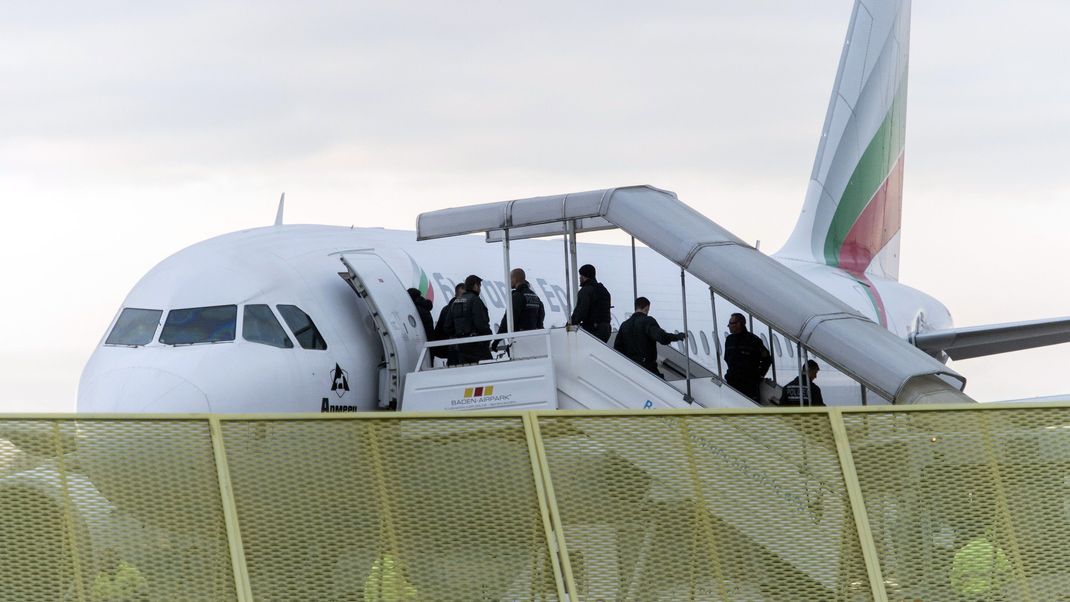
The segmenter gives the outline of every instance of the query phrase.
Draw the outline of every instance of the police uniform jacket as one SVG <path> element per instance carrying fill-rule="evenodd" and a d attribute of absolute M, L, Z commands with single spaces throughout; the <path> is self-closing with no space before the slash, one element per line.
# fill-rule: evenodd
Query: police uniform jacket
<path fill-rule="evenodd" d="M 651 371 L 657 373 L 657 350 L 656 345 L 660 343 L 666 345 L 678 339 L 676 335 L 669 333 L 662 329 L 655 319 L 641 312 L 636 312 L 621 324 L 614 342 L 614 349 Z"/>
<path fill-rule="evenodd" d="M 448 325 L 450 321 L 450 312 L 456 297 L 452 297 L 442 309 L 435 324 L 433 332 L 433 337 L 429 340 L 438 341 L 450 338 L 446 333 Z M 433 357 L 445 359 L 449 356 L 447 347 L 432 347 L 431 352 Z"/>
<path fill-rule="evenodd" d="M 492 334 L 490 327 L 489 314 L 486 306 L 475 291 L 467 290 L 462 296 L 454 301 L 450 307 L 449 319 L 445 330 L 448 338 L 459 338 L 488 335 Z"/>
<path fill-rule="evenodd" d="M 598 336 L 600 330 L 605 331 L 607 340 L 611 326 L 610 322 L 611 296 L 606 287 L 593 278 L 589 278 L 581 286 L 577 295 L 577 303 L 570 320 L 573 325 L 578 325 L 587 331 Z"/>
<path fill-rule="evenodd" d="M 806 386 L 799 387 L 799 378 L 797 375 L 793 380 L 783 387 L 780 402 L 780 406 L 800 406 L 806 394 Z M 809 405 L 814 406 L 825 406 L 820 388 L 817 384 L 810 382 L 810 394 L 811 396 Z"/>
<path fill-rule="evenodd" d="M 523 282 L 512 290 L 512 302 L 514 321 L 514 331 L 536 330 L 544 328 L 545 311 L 542 302 L 527 282 Z M 508 316 L 507 314 L 502 317 L 498 330 L 499 333 L 506 332 Z"/>
<path fill-rule="evenodd" d="M 441 310 L 434 328 L 434 340 L 444 340 L 449 338 L 446 333 L 447 327 L 450 321 L 449 317 L 453 303 L 457 299 L 453 296 Z"/>
<path fill-rule="evenodd" d="M 460 338 L 482 336 L 491 334 L 488 310 L 476 291 L 468 290 L 460 298 L 455 300 L 451 307 L 446 330 L 447 338 Z M 449 353 L 453 354 L 450 363 L 472 363 L 485 359 L 492 358 L 488 341 L 452 345 Z"/>

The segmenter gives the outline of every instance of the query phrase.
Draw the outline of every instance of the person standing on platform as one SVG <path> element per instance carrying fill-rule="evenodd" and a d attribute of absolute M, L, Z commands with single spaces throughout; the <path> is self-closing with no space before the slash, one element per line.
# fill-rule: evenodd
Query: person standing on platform
<path fill-rule="evenodd" d="M 578 270 L 580 287 L 578 292 L 576 305 L 570 320 L 570 324 L 580 327 L 607 343 L 612 331 L 610 314 L 611 306 L 611 296 L 607 289 L 596 278 L 596 270 L 593 265 L 585 264 Z"/>
<path fill-rule="evenodd" d="M 454 297 L 450 299 L 440 312 L 438 319 L 434 327 L 433 338 L 429 340 L 440 341 L 450 338 L 446 335 L 446 328 L 448 324 L 451 307 L 455 301 L 463 296 L 465 289 L 465 283 L 461 282 L 455 285 L 455 293 Z M 448 359 L 448 347 L 431 347 L 432 357 L 443 359 Z"/>
<path fill-rule="evenodd" d="M 515 268 L 510 273 L 510 282 L 512 289 L 511 297 L 514 321 L 513 330 L 515 332 L 544 329 L 545 310 L 541 300 L 526 280 L 526 272 L 521 268 Z M 504 314 L 496 332 L 500 334 L 507 331 L 508 314 Z M 496 351 L 501 339 L 494 341 L 491 346 L 492 351 Z"/>
<path fill-rule="evenodd" d="M 728 368 L 725 378 L 727 383 L 741 393 L 757 402 L 759 398 L 759 385 L 772 363 L 771 355 L 760 338 L 747 330 L 745 318 L 741 313 L 733 313 L 728 323 L 730 332 L 725 342 L 725 360 Z"/>
<path fill-rule="evenodd" d="M 614 349 L 623 354 L 661 378 L 665 377 L 658 369 L 657 362 L 657 343 L 667 345 L 672 342 L 687 339 L 684 333 L 671 334 L 663 330 L 654 318 L 649 316 L 650 302 L 646 297 L 640 297 L 635 300 L 635 312 L 621 324 L 614 342 Z"/>
<path fill-rule="evenodd" d="M 465 279 L 465 292 L 460 298 L 455 300 L 451 306 L 445 333 L 449 339 L 473 337 L 491 335 L 489 314 L 486 306 L 479 297 L 482 279 L 474 274 Z M 488 341 L 451 345 L 447 364 L 452 365 L 475 363 L 492 358 Z"/>
<path fill-rule="evenodd" d="M 811 359 L 806 361 L 806 379 L 800 387 L 800 380 L 798 376 L 783 387 L 780 403 L 781 406 L 825 406 L 820 388 L 814 382 L 820 368 L 816 361 Z"/>
<path fill-rule="evenodd" d="M 434 328 L 431 310 L 433 307 L 433 303 L 422 295 L 418 289 L 410 287 L 407 291 L 416 308 L 425 333 L 425 339 L 430 341 L 434 335 Z"/>

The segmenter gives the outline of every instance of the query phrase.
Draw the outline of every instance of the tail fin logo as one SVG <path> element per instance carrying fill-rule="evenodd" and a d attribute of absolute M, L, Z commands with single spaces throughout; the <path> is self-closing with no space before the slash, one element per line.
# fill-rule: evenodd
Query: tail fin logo
<path fill-rule="evenodd" d="M 786 258 L 822 263 L 842 269 L 855 276 L 868 275 L 898 280 L 909 46 L 911 0 L 856 0 L 825 121 L 802 213 L 787 244 L 777 255 Z"/>
<path fill-rule="evenodd" d="M 858 161 L 836 208 L 824 241 L 824 255 L 826 263 L 840 267 L 851 273 L 861 273 L 867 271 L 876 257 L 900 231 L 904 157 L 905 94 L 896 94 L 896 99 L 883 122 Z"/>
<path fill-rule="evenodd" d="M 409 257 L 413 271 L 412 288 L 417 289 L 424 298 L 430 301 L 434 302 L 434 290 L 426 273 L 413 258 L 409 254 Z"/>

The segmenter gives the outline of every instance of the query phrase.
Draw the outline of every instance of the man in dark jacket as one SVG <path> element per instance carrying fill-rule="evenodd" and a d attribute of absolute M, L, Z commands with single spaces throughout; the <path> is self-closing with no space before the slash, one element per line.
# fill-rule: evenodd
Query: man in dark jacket
<path fill-rule="evenodd" d="M 488 310 L 480 298 L 481 284 L 482 279 L 475 275 L 469 275 L 465 281 L 465 292 L 460 298 L 455 300 L 451 306 L 445 331 L 447 338 L 461 338 L 490 335 L 491 334 Z M 491 358 L 489 343 L 485 342 L 466 343 L 450 346 L 450 354 L 447 364 L 452 365 L 474 363 Z"/>
<path fill-rule="evenodd" d="M 521 268 L 515 268 L 510 273 L 510 279 L 512 290 L 511 297 L 514 322 L 513 327 L 514 332 L 543 329 L 544 325 L 545 311 L 541 300 L 526 280 L 526 272 Z M 507 331 L 508 314 L 502 316 L 502 319 L 497 330 L 499 334 Z M 500 340 L 495 340 L 491 347 L 495 352 Z"/>
<path fill-rule="evenodd" d="M 446 327 L 449 321 L 450 310 L 454 302 L 464 294 L 465 290 L 465 286 L 464 282 L 459 282 L 455 287 L 455 293 L 454 297 L 450 299 L 440 312 L 435 326 L 432 340 L 437 341 L 445 340 L 449 338 L 446 334 Z M 448 359 L 448 347 L 444 347 L 440 346 L 431 348 L 433 357 L 444 359 Z"/>
<path fill-rule="evenodd" d="M 682 333 L 671 334 L 663 330 L 654 318 L 649 316 L 650 302 L 646 297 L 638 297 L 635 302 L 635 312 L 621 324 L 614 342 L 614 349 L 623 354 L 663 379 L 664 375 L 657 369 L 657 343 L 667 345 L 672 342 L 684 340 L 687 336 Z"/>
<path fill-rule="evenodd" d="M 730 332 L 725 342 L 725 359 L 728 369 L 725 378 L 727 383 L 741 393 L 759 402 L 759 385 L 771 365 L 772 360 L 769 352 L 759 337 L 747 331 L 745 317 L 739 313 L 733 313 L 728 323 Z"/>
<path fill-rule="evenodd" d="M 434 335 L 434 327 L 431 312 L 433 305 L 431 301 L 423 297 L 419 290 L 415 288 L 408 288 L 408 292 L 416 308 L 425 333 L 425 339 L 430 341 Z"/>
<path fill-rule="evenodd" d="M 611 296 L 607 289 L 601 283 L 596 280 L 596 271 L 593 265 L 585 264 L 578 270 L 580 287 L 578 292 L 576 306 L 571 316 L 570 324 L 579 326 L 604 342 L 608 342 L 612 329 L 610 321 Z"/>
<path fill-rule="evenodd" d="M 820 368 L 816 361 L 811 359 L 806 361 L 806 379 L 800 387 L 798 375 L 793 380 L 783 387 L 780 403 L 781 406 L 825 406 L 820 388 L 813 382 L 816 378 Z M 809 385 L 809 398 L 807 394 L 807 380 Z"/>
<path fill-rule="evenodd" d="M 455 285 L 455 293 L 454 297 L 450 299 L 440 312 L 438 319 L 435 325 L 434 333 L 434 340 L 444 340 L 449 337 L 444 336 L 450 310 L 454 302 L 463 296 L 465 289 L 465 285 L 463 281 Z"/>

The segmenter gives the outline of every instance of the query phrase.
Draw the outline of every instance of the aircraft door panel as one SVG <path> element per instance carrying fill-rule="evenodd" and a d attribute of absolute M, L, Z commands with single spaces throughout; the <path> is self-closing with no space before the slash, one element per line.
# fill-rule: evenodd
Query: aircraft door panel
<path fill-rule="evenodd" d="M 420 319 L 405 286 L 386 262 L 376 254 L 363 252 L 343 255 L 341 260 L 347 271 L 339 274 L 367 304 L 384 349 L 385 381 L 380 383 L 379 409 L 396 409 L 400 405 L 405 376 L 414 370 L 426 339 Z"/>

